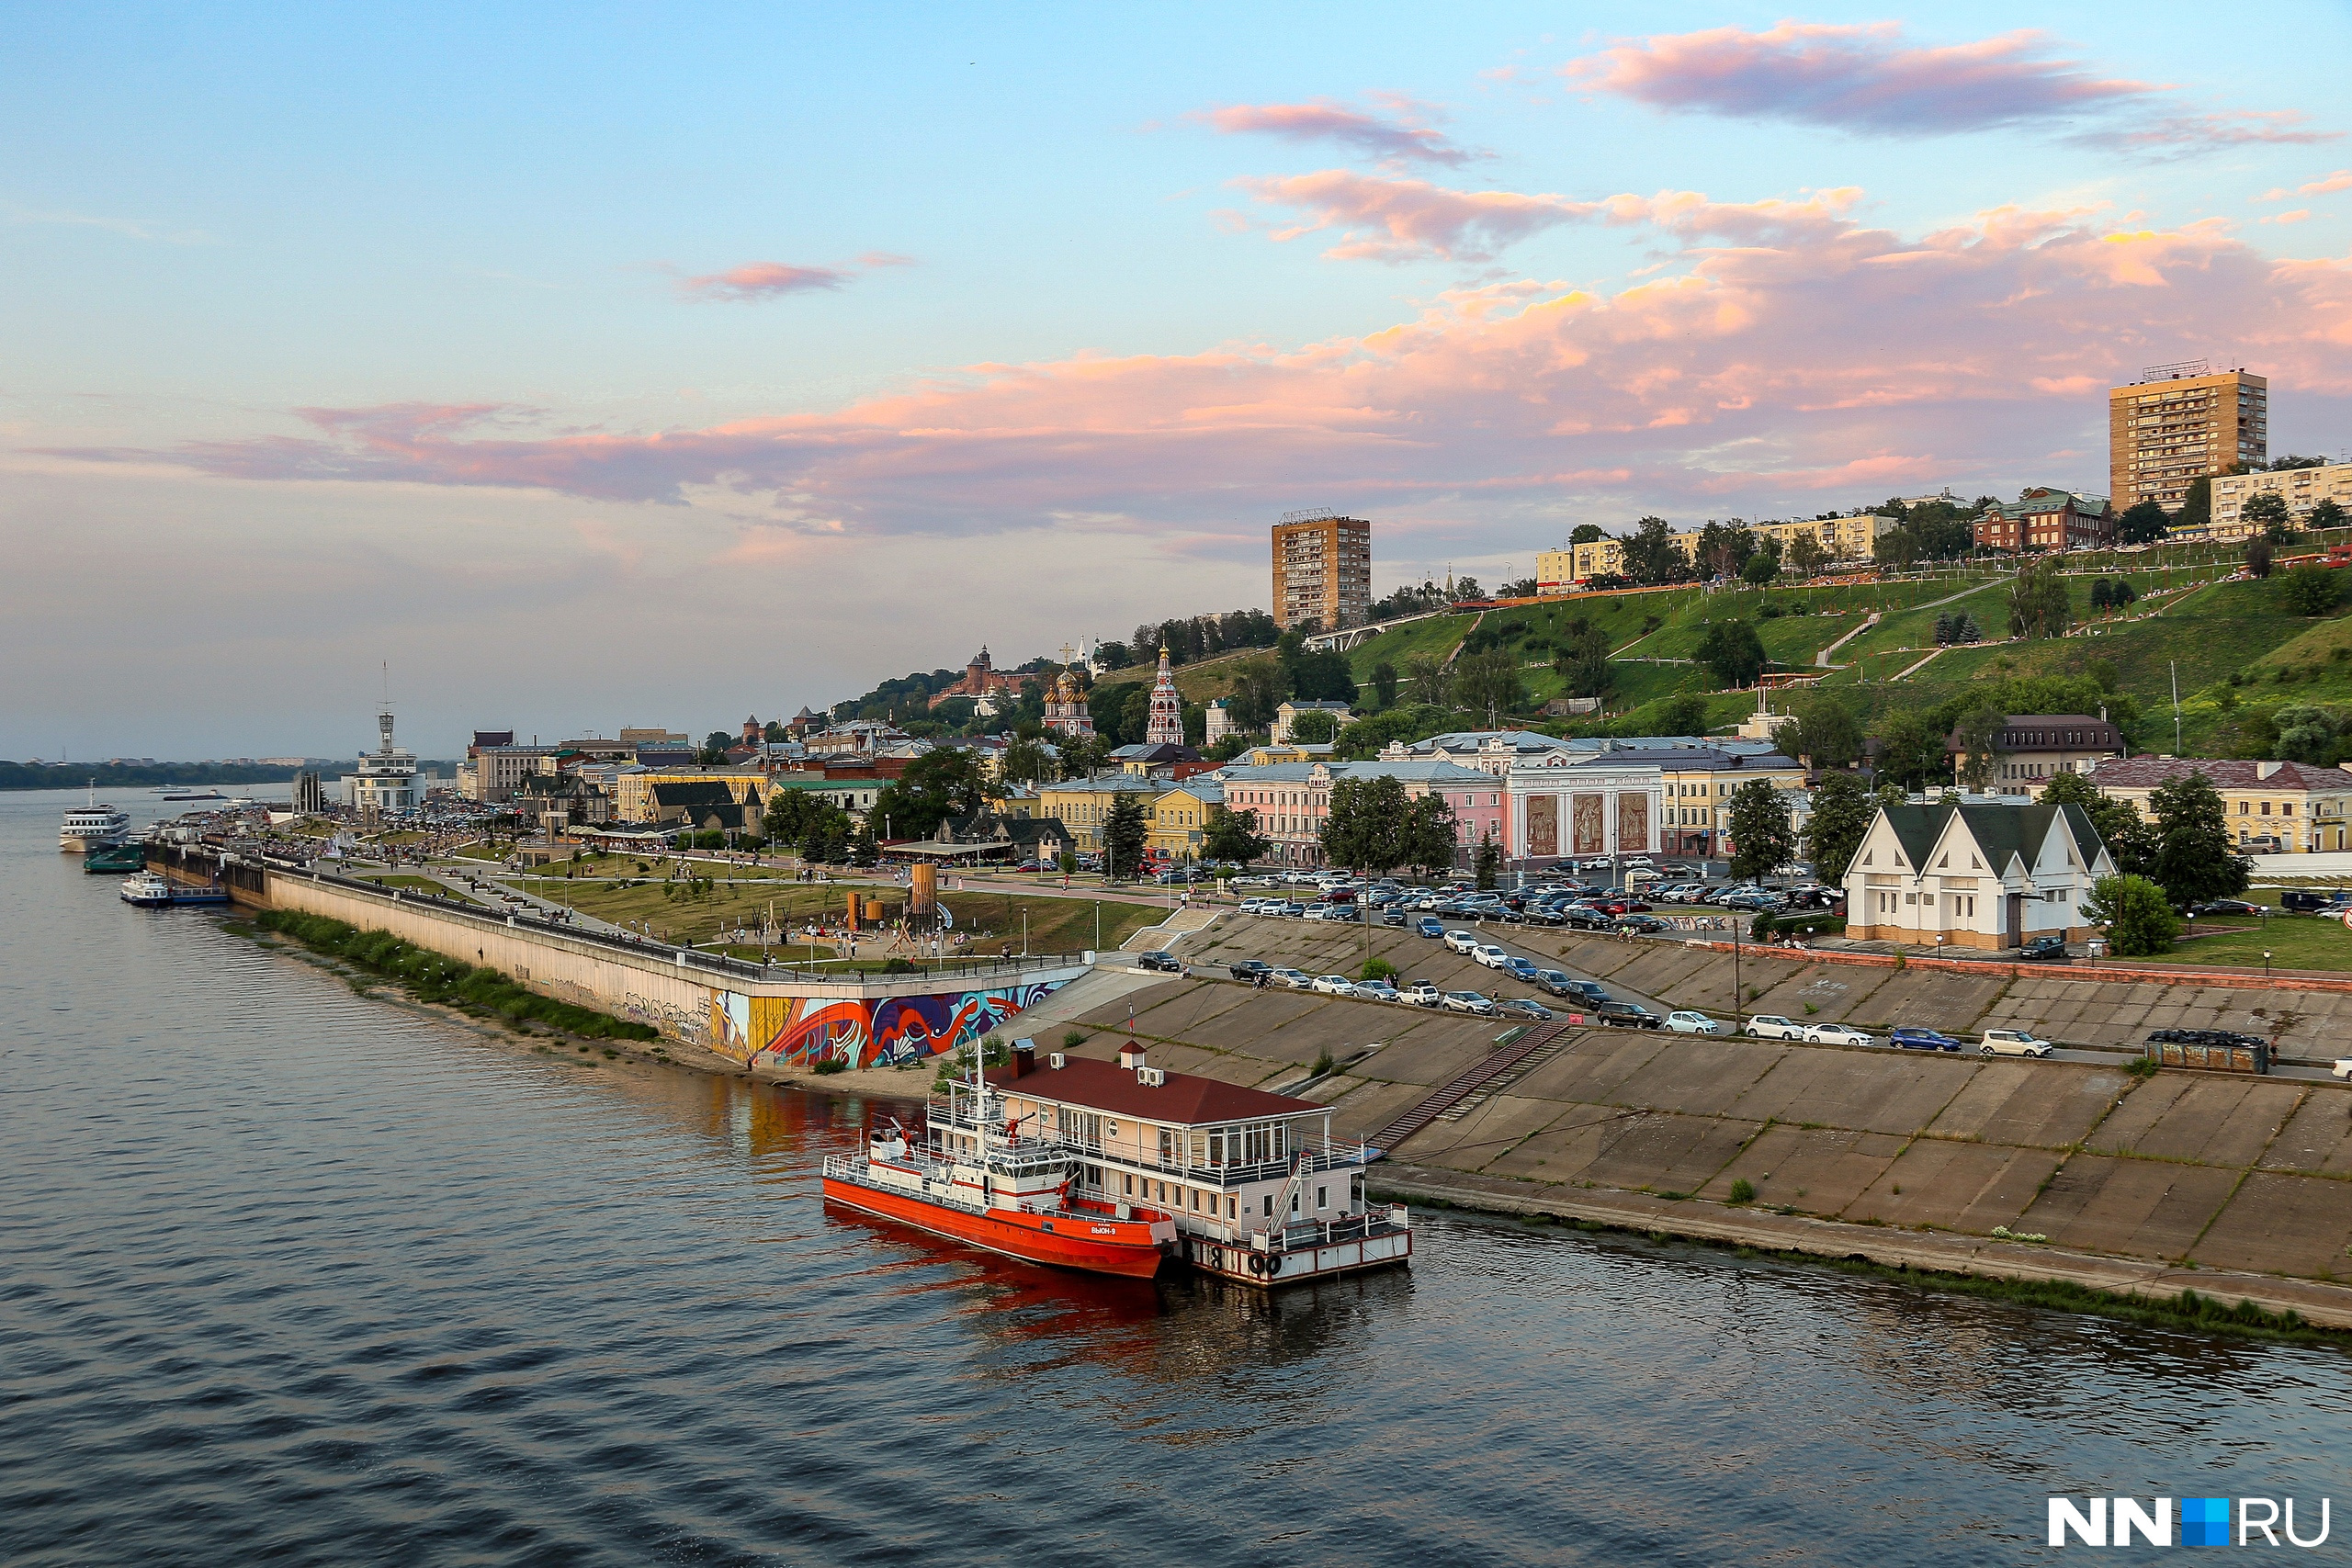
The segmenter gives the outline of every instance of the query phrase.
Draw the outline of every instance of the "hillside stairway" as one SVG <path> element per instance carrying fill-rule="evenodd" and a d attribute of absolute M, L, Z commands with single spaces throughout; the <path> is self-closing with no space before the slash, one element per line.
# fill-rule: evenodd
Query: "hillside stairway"
<path fill-rule="evenodd" d="M 1570 1026 L 1564 1023 L 1538 1024 L 1457 1075 L 1386 1126 L 1369 1135 L 1365 1142 L 1383 1154 L 1397 1146 L 1474 1094 L 1494 1092 L 1494 1086 L 1508 1074 L 1516 1078 L 1515 1069 L 1533 1066 L 1533 1058 L 1547 1047 L 1562 1043 Z"/>

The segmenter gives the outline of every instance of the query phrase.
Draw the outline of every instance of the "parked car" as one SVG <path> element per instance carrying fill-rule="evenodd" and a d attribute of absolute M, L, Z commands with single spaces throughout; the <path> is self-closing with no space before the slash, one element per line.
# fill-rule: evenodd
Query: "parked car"
<path fill-rule="evenodd" d="M 1309 987 L 1317 993 L 1344 997 L 1352 997 L 1355 993 L 1354 986 L 1343 976 L 1337 975 L 1326 975 L 1315 977 Z"/>
<path fill-rule="evenodd" d="M 1310 988 L 1313 978 L 1294 968 L 1277 967 L 1272 971 L 1272 982 L 1288 987 L 1302 990 Z"/>
<path fill-rule="evenodd" d="M 1472 953 L 1480 944 L 1474 934 L 1466 931 L 1455 929 L 1447 931 L 1442 938 L 1443 945 L 1451 952 L 1464 954 Z"/>
<path fill-rule="evenodd" d="M 1482 966 L 1496 969 L 1503 968 L 1508 964 L 1510 955 L 1502 948 L 1490 944 L 1478 944 L 1471 949 L 1470 956 Z"/>
<path fill-rule="evenodd" d="M 2018 961 L 2032 962 L 2064 962 L 2069 956 L 2064 936 L 2051 934 L 2037 938 L 2018 949 L 2015 956 Z"/>
<path fill-rule="evenodd" d="M 1930 1029 L 1913 1027 L 1898 1027 L 1891 1032 L 1891 1042 L 1901 1049 L 1937 1051 L 1957 1054 L 1964 1049 L 1963 1043 L 1956 1038 Z"/>
<path fill-rule="evenodd" d="M 1530 998 L 1514 998 L 1499 999 L 1494 1004 L 1497 1015 L 1523 1018 L 1538 1021 L 1549 1021 L 1556 1016 L 1552 1010 Z"/>
<path fill-rule="evenodd" d="M 1412 929 L 1420 936 L 1427 939 L 1437 939 L 1444 936 L 1445 929 L 1442 921 L 1432 916 L 1423 916 L 1415 921 Z"/>
<path fill-rule="evenodd" d="M 1409 917 L 1404 909 L 1392 904 L 1382 909 L 1378 917 L 1379 922 L 1385 926 L 1402 928 L 1407 926 Z"/>
<path fill-rule="evenodd" d="M 1355 982 L 1354 989 L 1359 997 L 1378 1001 L 1393 1002 L 1400 999 L 1400 992 L 1393 986 L 1383 979 Z"/>
<path fill-rule="evenodd" d="M 2285 910 L 2301 913 L 2335 913 L 2352 901 L 2352 890 L 2332 889 L 2291 889 L 2281 894 L 2280 905 Z"/>
<path fill-rule="evenodd" d="M 1824 1023 L 1804 1026 L 1800 1037 L 1808 1043 L 1830 1044 L 1866 1046 L 1875 1043 L 1873 1037 L 1864 1031 L 1847 1023 Z"/>
<path fill-rule="evenodd" d="M 1646 934 L 1657 934 L 1675 930 L 1670 922 L 1653 915 L 1637 913 L 1621 916 L 1613 923 L 1614 927 Z"/>
<path fill-rule="evenodd" d="M 1443 993 L 1435 985 L 1425 982 L 1412 982 L 1403 987 L 1399 993 L 1399 999 L 1412 1005 L 1433 1008 L 1441 1006 Z"/>
<path fill-rule="evenodd" d="M 1508 957 L 1500 967 L 1514 977 L 1522 981 L 1532 984 L 1538 982 L 1540 972 L 1532 962 L 1523 957 L 1514 955 Z"/>
<path fill-rule="evenodd" d="M 1610 993 L 1597 982 L 1569 979 L 1562 974 L 1555 982 L 1547 980 L 1544 984 L 1555 994 L 1581 1003 L 1589 1008 L 1595 1008 L 1612 999 Z"/>
<path fill-rule="evenodd" d="M 1715 1035 L 1724 1032 L 1723 1024 L 1701 1011 L 1684 1010 L 1669 1012 L 1665 1021 L 1668 1030 L 1679 1033 Z"/>
<path fill-rule="evenodd" d="M 1600 1022 L 1611 1025 L 1657 1030 L 1663 1027 L 1663 1020 L 1636 1004 L 1612 999 L 1599 1004 L 1592 1010 Z"/>
<path fill-rule="evenodd" d="M 2039 1058 L 2048 1056 L 2053 1048 L 2051 1043 L 2037 1038 L 2029 1032 L 2013 1030 L 1988 1030 L 1982 1034 L 1979 1045 L 1980 1053 L 1986 1055 L 2002 1055 Z"/>
<path fill-rule="evenodd" d="M 2352 1057 L 2335 1059 L 2331 1069 L 2333 1077 L 2342 1079 L 2352 1079 Z"/>
<path fill-rule="evenodd" d="M 2262 916 L 2267 912 L 2265 906 L 2240 899 L 2219 898 L 2190 906 L 2189 913 L 2193 915 L 2213 915 Z"/>
<path fill-rule="evenodd" d="M 1279 908 L 1270 908 L 1267 912 L 1287 918 L 1304 918 L 1309 906 L 1295 900 L 1286 900 L 1282 903 Z"/>
<path fill-rule="evenodd" d="M 1148 970 L 1170 973 L 1180 973 L 1183 965 L 1173 954 L 1162 950 L 1148 950 L 1137 954 L 1136 964 L 1138 967 Z"/>
<path fill-rule="evenodd" d="M 1780 1015 L 1756 1015 L 1748 1020 L 1744 1032 L 1750 1036 L 1789 1040 L 1802 1040 L 1805 1038 L 1806 1027 Z"/>
<path fill-rule="evenodd" d="M 1442 1004 L 1444 1010 L 1490 1016 L 1495 1012 L 1495 1004 L 1480 993 L 1471 990 L 1457 990 L 1444 992 Z"/>
<path fill-rule="evenodd" d="M 1262 960 L 1246 959 L 1228 964 L 1228 973 L 1233 979 L 1248 983 L 1254 983 L 1259 976 L 1272 974 L 1272 966 Z"/>

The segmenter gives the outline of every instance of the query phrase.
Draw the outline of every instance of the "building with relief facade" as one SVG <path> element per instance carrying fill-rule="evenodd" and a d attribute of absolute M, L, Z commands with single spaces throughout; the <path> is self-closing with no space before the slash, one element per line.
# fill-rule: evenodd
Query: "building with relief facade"
<path fill-rule="evenodd" d="M 1584 761 L 1566 750 L 1518 755 L 1509 764 L 1507 829 L 1502 839 L 1506 860 L 1533 870 L 1576 858 L 1660 853 L 1664 809 L 1663 775 L 1656 763 L 1610 754 Z"/>

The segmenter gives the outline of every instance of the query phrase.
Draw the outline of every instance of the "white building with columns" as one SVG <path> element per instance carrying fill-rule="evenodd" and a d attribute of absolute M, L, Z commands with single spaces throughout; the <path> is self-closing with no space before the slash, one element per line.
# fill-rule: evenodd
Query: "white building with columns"
<path fill-rule="evenodd" d="M 1664 819 L 1664 775 L 1657 765 L 1611 755 L 1582 761 L 1566 751 L 1520 752 L 1509 764 L 1506 859 L 1529 869 L 1587 857 L 1659 853 Z"/>

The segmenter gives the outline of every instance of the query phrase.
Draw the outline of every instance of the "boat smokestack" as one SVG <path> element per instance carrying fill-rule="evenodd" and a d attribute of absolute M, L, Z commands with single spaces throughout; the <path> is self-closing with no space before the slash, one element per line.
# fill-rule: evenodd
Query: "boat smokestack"
<path fill-rule="evenodd" d="M 1035 1071 L 1036 1066 L 1035 1043 L 1033 1040 L 1018 1040 L 1013 1044 L 1012 1054 L 1012 1071 L 1014 1078 L 1024 1077 Z"/>

